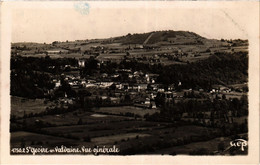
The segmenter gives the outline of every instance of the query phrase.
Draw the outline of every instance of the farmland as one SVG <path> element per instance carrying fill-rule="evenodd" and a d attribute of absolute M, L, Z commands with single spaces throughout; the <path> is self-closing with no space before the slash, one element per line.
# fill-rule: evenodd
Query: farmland
<path fill-rule="evenodd" d="M 20 97 L 12 96 L 11 97 L 11 108 L 12 112 L 11 113 L 16 116 L 21 117 L 25 114 L 24 113 L 28 114 L 31 113 L 38 113 L 42 112 L 46 110 L 46 107 L 50 106 L 55 104 L 56 103 L 47 102 L 49 103 L 44 103 L 44 99 L 29 99 Z"/>
<path fill-rule="evenodd" d="M 88 119 L 92 118 L 92 122 L 83 122 L 87 120 L 82 114 L 83 123 L 79 124 L 71 121 L 73 123 L 66 123 L 67 120 L 62 124 L 56 120 L 56 126 L 47 127 L 31 132 L 21 131 L 11 133 L 11 141 L 12 147 L 18 147 L 22 145 L 29 146 L 39 146 L 43 145 L 47 147 L 53 147 L 66 144 L 67 146 L 82 147 L 80 146 L 92 147 L 96 145 L 117 145 L 123 153 L 128 151 L 130 146 L 134 146 L 138 148 L 135 143 L 150 146 L 154 145 L 163 139 L 166 141 L 174 144 L 181 143 L 186 139 L 200 140 L 200 135 L 204 134 L 209 136 L 214 132 L 218 135 L 218 130 L 209 129 L 207 128 L 189 125 L 183 126 L 177 126 L 170 123 L 148 122 L 149 121 L 122 119 L 119 115 L 113 118 L 109 116 L 109 120 L 106 120 L 107 116 L 101 117 L 93 117 L 89 116 Z M 25 121 L 30 125 L 33 125 L 32 121 L 40 120 L 44 123 L 45 122 L 44 118 L 31 118 Z M 55 119 L 48 119 L 48 121 L 55 121 Z M 58 126 L 60 125 L 67 125 L 69 126 Z"/>
<path fill-rule="evenodd" d="M 164 31 L 160 32 L 155 32 L 140 34 L 131 34 L 124 36 L 107 39 L 91 40 L 83 40 L 60 42 L 56 41 L 51 44 L 32 44 L 27 47 L 27 43 L 17 43 L 13 44 L 13 47 L 20 48 L 12 53 L 14 53 L 26 57 L 44 57 L 47 53 L 52 58 L 74 58 L 78 59 L 83 58 L 87 59 L 91 56 L 97 56 L 96 58 L 101 61 L 111 60 L 114 61 L 122 60 L 128 52 L 128 58 L 153 58 L 154 55 L 168 55 L 173 57 L 181 54 L 185 54 L 185 56 L 179 56 L 179 60 L 184 63 L 189 62 L 193 62 L 206 59 L 215 52 L 238 52 L 247 50 L 247 45 L 244 45 L 239 41 L 232 44 L 230 41 L 207 39 L 198 35 L 189 32 L 179 31 Z M 165 65 L 175 64 L 172 60 L 166 59 L 161 62 Z M 23 52 L 19 51 L 20 49 L 24 49 Z M 143 46 L 147 46 L 149 48 L 144 48 Z"/>
<path fill-rule="evenodd" d="M 150 114 L 150 115 L 161 111 L 154 109 L 146 109 L 135 107 L 127 106 L 123 106 L 125 107 L 103 107 L 94 109 L 95 112 L 103 113 L 114 114 L 121 114 L 125 115 L 127 113 L 132 113 L 136 115 L 144 117 L 144 115 L 149 114 Z"/>
<path fill-rule="evenodd" d="M 65 146 L 82 147 L 82 146 L 89 147 L 100 146 L 104 145 L 109 146 L 115 145 L 120 148 L 122 154 L 130 154 L 138 150 L 142 153 L 151 154 L 183 154 L 196 152 L 196 148 L 202 144 L 207 144 L 206 154 L 212 154 L 217 150 L 217 146 L 208 145 L 216 142 L 220 139 L 225 146 L 229 145 L 230 138 L 218 138 L 211 140 L 213 138 L 221 135 L 221 130 L 188 124 L 188 122 L 179 124 L 156 122 L 141 120 L 143 118 L 125 117 L 123 112 L 137 113 L 141 116 L 138 112 L 140 109 L 133 110 L 131 107 L 124 107 L 124 111 L 122 107 L 115 107 L 115 109 L 108 107 L 106 108 L 102 108 L 93 112 L 75 111 L 62 114 L 39 117 L 33 117 L 17 121 L 17 126 L 27 125 L 26 131 L 17 131 L 11 133 L 11 143 L 12 147 L 30 146 L 35 147 L 44 145 L 46 147 L 52 148 L 66 144 Z M 100 111 L 105 112 L 109 112 L 112 114 L 99 114 Z M 41 129 L 37 129 L 37 128 L 41 122 Z M 119 113 L 122 116 L 118 116 Z"/>

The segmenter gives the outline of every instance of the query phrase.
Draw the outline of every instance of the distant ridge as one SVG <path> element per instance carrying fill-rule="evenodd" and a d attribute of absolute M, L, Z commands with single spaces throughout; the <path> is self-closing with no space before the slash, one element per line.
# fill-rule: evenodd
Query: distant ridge
<path fill-rule="evenodd" d="M 206 39 L 195 33 L 186 31 L 176 31 L 170 30 L 168 31 L 157 31 L 145 33 L 130 34 L 130 32 L 128 35 L 119 37 L 115 37 L 113 38 L 114 42 L 117 42 L 125 44 L 155 44 L 159 42 L 169 41 L 170 40 L 175 38 L 176 39 L 182 38 L 183 39 L 195 39 L 193 40 L 200 39 Z"/>
<path fill-rule="evenodd" d="M 104 42 L 108 41 L 109 43 L 113 43 L 132 44 L 140 44 L 144 45 L 155 44 L 159 42 L 163 42 L 172 40 L 173 42 L 175 38 L 176 40 L 181 39 L 187 40 L 186 42 L 190 42 L 188 40 L 193 40 L 193 41 L 201 39 L 207 39 L 193 32 L 185 31 L 184 31 L 183 31 L 163 30 L 165 31 L 155 31 L 144 33 L 133 33 L 135 34 L 128 33 L 127 35 L 121 36 L 113 37 L 98 39 L 88 39 L 82 40 L 68 41 L 70 42 Z M 16 44 L 44 44 L 42 43 L 32 42 L 28 41 L 30 42 L 13 42 Z M 62 43 L 67 41 L 52 41 L 54 42 L 58 42 Z"/>

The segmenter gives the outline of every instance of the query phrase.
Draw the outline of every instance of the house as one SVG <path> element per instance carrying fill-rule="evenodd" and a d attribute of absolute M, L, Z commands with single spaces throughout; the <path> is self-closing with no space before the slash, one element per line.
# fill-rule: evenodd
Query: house
<path fill-rule="evenodd" d="M 158 90 L 156 91 L 160 92 L 164 92 L 165 91 L 164 88 L 158 88 Z"/>
<path fill-rule="evenodd" d="M 113 83 L 114 82 L 99 82 L 101 83 L 96 83 L 99 87 L 103 88 L 107 88 L 111 86 Z"/>
<path fill-rule="evenodd" d="M 101 67 L 101 63 L 98 62 L 97 64 L 97 68 L 100 68 Z"/>
<path fill-rule="evenodd" d="M 71 68 L 71 65 L 65 65 L 65 68 Z"/>
<path fill-rule="evenodd" d="M 174 96 L 172 92 L 164 92 L 165 100 L 165 101 L 170 103 L 171 102 L 174 100 Z"/>
<path fill-rule="evenodd" d="M 151 104 L 149 97 L 148 99 L 147 97 L 144 103 L 144 104 L 149 105 Z"/>
<path fill-rule="evenodd" d="M 85 67 L 85 60 L 83 59 L 79 59 L 78 62 L 79 67 Z"/>
<path fill-rule="evenodd" d="M 122 89 L 122 84 L 120 83 L 116 83 L 118 84 L 115 84 L 117 89 Z"/>
<path fill-rule="evenodd" d="M 156 95 L 156 93 L 151 93 L 150 96 L 151 99 L 155 99 Z"/>
<path fill-rule="evenodd" d="M 182 85 L 181 81 L 179 81 L 178 86 L 181 86 Z"/>
<path fill-rule="evenodd" d="M 45 51 L 49 54 L 55 54 L 68 53 L 68 50 L 62 49 L 54 49 L 50 50 Z"/>
<path fill-rule="evenodd" d="M 120 102 L 120 98 L 118 97 L 110 97 L 111 103 L 114 104 L 119 104 Z"/>
<path fill-rule="evenodd" d="M 73 99 L 75 98 L 67 98 L 67 94 L 65 92 L 65 97 L 63 98 L 59 98 L 59 100 L 58 100 L 60 104 L 68 104 L 66 105 L 70 104 L 73 104 L 74 103 Z"/>
<path fill-rule="evenodd" d="M 147 88 L 147 84 L 139 84 L 138 87 L 138 91 L 142 90 L 146 90 Z"/>
<path fill-rule="evenodd" d="M 156 101 L 151 101 L 151 107 L 152 109 L 156 109 L 157 108 L 155 102 Z"/>
<path fill-rule="evenodd" d="M 158 89 L 158 84 L 153 84 L 150 86 L 153 91 L 157 91 Z"/>
<path fill-rule="evenodd" d="M 135 44 L 134 50 L 135 49 L 143 49 L 144 48 L 143 45 L 139 44 Z"/>
<path fill-rule="evenodd" d="M 134 75 L 130 74 L 127 76 L 131 79 L 134 77 L 132 76 Z"/>
<path fill-rule="evenodd" d="M 91 87 L 97 87 L 97 85 L 93 83 L 87 83 L 85 86 L 86 88 Z"/>
<path fill-rule="evenodd" d="M 86 82 L 87 81 L 83 80 L 79 83 L 81 83 L 81 85 L 85 87 L 86 86 Z"/>
<path fill-rule="evenodd" d="M 61 86 L 61 83 L 59 79 L 55 84 L 55 88 L 57 88 Z"/>
<path fill-rule="evenodd" d="M 136 84 L 134 85 L 132 85 L 132 89 L 134 90 L 138 90 L 138 85 Z"/>
<path fill-rule="evenodd" d="M 108 76 L 108 74 L 106 73 L 102 73 L 101 76 L 103 78 L 107 78 Z"/>
<path fill-rule="evenodd" d="M 148 74 L 145 74 L 146 81 L 149 82 L 150 82 L 150 78 Z"/>
<path fill-rule="evenodd" d="M 174 84 L 172 84 L 168 86 L 168 91 L 173 91 L 175 89 Z"/>
<path fill-rule="evenodd" d="M 139 71 L 135 71 L 134 73 L 134 77 L 139 77 L 143 75 L 143 72 Z"/>
<path fill-rule="evenodd" d="M 116 74 L 111 75 L 112 78 L 116 78 L 119 77 L 119 74 L 116 73 Z"/>
<path fill-rule="evenodd" d="M 55 66 L 49 66 L 48 69 L 55 69 Z"/>
<path fill-rule="evenodd" d="M 101 96 L 101 99 L 104 100 L 108 99 L 108 96 Z"/>
<path fill-rule="evenodd" d="M 165 92 L 164 95 L 165 93 L 165 98 L 173 98 L 174 96 L 172 92 Z"/>
<path fill-rule="evenodd" d="M 119 68 L 118 73 L 131 73 L 132 72 L 131 69 L 120 69 Z"/>

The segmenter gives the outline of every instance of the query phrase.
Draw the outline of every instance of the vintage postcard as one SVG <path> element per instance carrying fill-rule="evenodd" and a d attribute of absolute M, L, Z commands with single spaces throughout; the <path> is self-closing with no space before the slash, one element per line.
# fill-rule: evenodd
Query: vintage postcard
<path fill-rule="evenodd" d="M 1 2 L 1 9 L 1 160 L 1 164 L 191 164 L 259 164 L 259 1 L 253 1 L 108 1 L 84 1 L 28 2 Z"/>

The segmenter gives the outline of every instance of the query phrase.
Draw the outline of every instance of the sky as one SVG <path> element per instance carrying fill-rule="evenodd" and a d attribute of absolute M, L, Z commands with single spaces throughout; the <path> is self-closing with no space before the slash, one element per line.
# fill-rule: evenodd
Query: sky
<path fill-rule="evenodd" d="M 12 42 L 29 42 L 50 43 L 54 41 L 68 41 L 102 38 L 106 38 L 125 35 L 129 33 L 140 33 L 164 30 L 181 30 L 194 32 L 204 37 L 214 39 L 239 39 L 247 39 L 248 35 L 247 31 L 251 29 L 248 25 L 248 20 L 251 16 L 246 8 L 225 8 L 225 6 L 221 7 L 204 8 L 178 7 L 176 8 L 171 6 L 157 7 L 146 6 L 130 7 L 106 7 L 100 8 L 90 4 L 87 13 L 82 13 L 81 9 L 74 6 L 63 8 L 40 8 L 42 9 L 22 8 L 13 10 L 12 17 Z"/>

